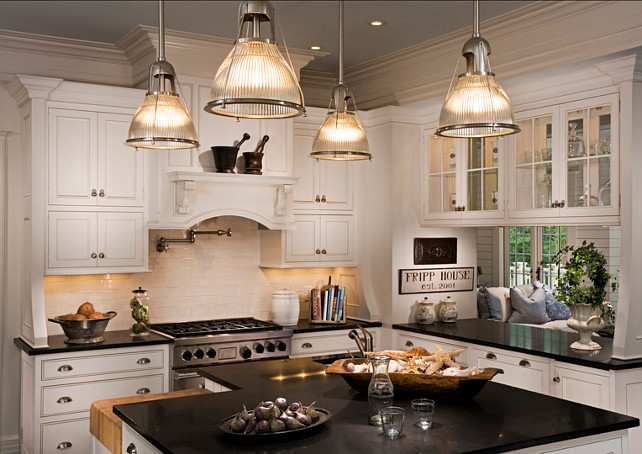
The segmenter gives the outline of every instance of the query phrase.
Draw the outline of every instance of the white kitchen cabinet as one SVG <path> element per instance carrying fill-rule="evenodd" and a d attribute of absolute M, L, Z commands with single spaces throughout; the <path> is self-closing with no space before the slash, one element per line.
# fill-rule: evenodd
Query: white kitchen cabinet
<path fill-rule="evenodd" d="M 47 274 L 102 273 L 111 267 L 118 267 L 119 272 L 133 271 L 142 267 L 145 263 L 146 239 L 143 213 L 139 212 L 54 211 L 50 211 L 48 218 L 49 228 Z"/>
<path fill-rule="evenodd" d="M 608 371 L 600 370 L 567 363 L 555 362 L 551 390 L 551 395 L 567 400 L 608 410 L 611 408 L 610 401 L 610 375 Z"/>
<path fill-rule="evenodd" d="M 462 353 L 455 357 L 455 362 L 463 366 L 467 366 L 469 363 L 469 348 L 468 344 L 431 336 L 409 334 L 404 332 L 405 333 L 397 333 L 396 348 L 398 350 L 406 351 L 416 347 L 422 347 L 431 352 L 437 351 L 436 346 L 439 346 L 445 350 L 449 351 L 458 350 L 463 350 Z"/>
<path fill-rule="evenodd" d="M 619 135 L 618 94 L 612 94 L 541 108 L 526 110 L 516 113 L 517 123 L 523 131 L 512 138 L 509 179 L 509 217 L 515 219 L 550 218 L 559 223 L 560 217 L 572 222 L 585 222 L 595 223 L 595 216 L 616 218 L 619 213 L 619 162 L 618 141 Z"/>
<path fill-rule="evenodd" d="M 121 452 L 124 454 L 160 454 L 161 452 L 141 436 L 127 424 L 123 422 L 122 427 L 122 448 Z"/>
<path fill-rule="evenodd" d="M 124 144 L 133 115 L 121 113 L 106 113 L 84 110 L 52 108 L 49 111 L 49 146 L 48 201 L 52 205 L 121 206 L 143 207 L 144 166 L 144 153 Z"/>
<path fill-rule="evenodd" d="M 295 358 L 313 356 L 337 354 L 346 354 L 350 352 L 359 356 L 359 351 L 356 342 L 348 336 L 350 329 L 344 330 L 334 330 L 327 332 L 320 331 L 308 333 L 294 333 L 291 346 L 291 357 Z M 366 328 L 373 335 L 373 349 L 378 349 L 377 339 L 380 335 L 379 330 L 374 328 Z"/>
<path fill-rule="evenodd" d="M 21 427 L 24 452 L 44 454 L 63 452 L 85 454 L 90 452 L 89 411 L 92 401 L 140 394 L 169 392 L 168 345 L 152 345 L 154 346 L 117 348 L 70 353 L 47 354 L 31 356 L 23 352 L 21 364 L 22 384 L 21 417 Z"/>

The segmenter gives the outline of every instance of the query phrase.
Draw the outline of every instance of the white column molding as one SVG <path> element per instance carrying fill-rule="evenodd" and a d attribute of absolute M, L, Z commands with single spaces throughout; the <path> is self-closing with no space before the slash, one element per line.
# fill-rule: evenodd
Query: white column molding
<path fill-rule="evenodd" d="M 176 203 L 175 212 L 178 215 L 186 215 L 190 213 L 190 193 L 194 190 L 196 185 L 194 180 L 175 180 Z"/>
<path fill-rule="evenodd" d="M 7 315 L 6 306 L 8 299 L 6 271 L 8 265 L 6 252 L 7 234 L 7 209 L 8 205 L 7 196 L 7 169 L 6 160 L 7 138 L 10 133 L 5 131 L 0 131 L 0 233 L 0 290 L 0 329 L 0 364 L 4 364 L 4 354 L 5 338 L 7 331 Z M 3 403 L 3 394 L 0 390 L 0 427 L 3 427 L 2 423 Z M 2 372 L 0 372 L 0 382 L 2 378 Z"/>

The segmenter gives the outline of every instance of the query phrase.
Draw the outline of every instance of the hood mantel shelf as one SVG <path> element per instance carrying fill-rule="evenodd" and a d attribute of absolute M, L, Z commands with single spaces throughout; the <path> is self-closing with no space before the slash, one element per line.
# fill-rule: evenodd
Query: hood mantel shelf
<path fill-rule="evenodd" d="M 161 215 L 158 223 L 153 223 L 148 226 L 154 229 L 186 229 L 203 220 L 220 216 L 238 216 L 251 219 L 273 230 L 294 229 L 294 221 L 292 191 L 299 178 L 290 176 L 233 174 L 187 171 L 174 171 L 167 173 L 168 180 L 174 183 L 174 202 L 171 214 Z M 168 207 L 164 207 L 160 213 L 164 213 Z"/>

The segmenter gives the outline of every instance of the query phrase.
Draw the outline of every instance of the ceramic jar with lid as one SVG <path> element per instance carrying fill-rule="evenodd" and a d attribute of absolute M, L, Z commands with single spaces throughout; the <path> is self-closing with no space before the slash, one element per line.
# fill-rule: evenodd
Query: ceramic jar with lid
<path fill-rule="evenodd" d="M 456 307 L 456 303 L 449 295 L 447 298 L 440 301 L 439 316 L 442 322 L 451 323 L 456 322 L 458 315 L 458 311 Z"/>
<path fill-rule="evenodd" d="M 434 323 L 436 316 L 435 312 L 433 307 L 434 303 L 429 301 L 427 297 L 424 297 L 424 299 L 417 303 L 418 305 L 415 317 L 417 323 L 429 325 Z"/>
<path fill-rule="evenodd" d="M 135 322 L 131 327 L 130 332 L 131 336 L 141 336 L 148 335 L 150 327 L 149 314 L 149 297 L 146 290 L 145 290 L 140 287 L 138 289 L 132 290 L 133 296 L 130 301 L 130 307 L 132 310 L 132 317 Z"/>
<path fill-rule="evenodd" d="M 292 326 L 298 323 L 300 309 L 298 293 L 284 289 L 282 290 L 273 292 L 272 307 L 272 321 L 278 325 L 287 326 Z"/>

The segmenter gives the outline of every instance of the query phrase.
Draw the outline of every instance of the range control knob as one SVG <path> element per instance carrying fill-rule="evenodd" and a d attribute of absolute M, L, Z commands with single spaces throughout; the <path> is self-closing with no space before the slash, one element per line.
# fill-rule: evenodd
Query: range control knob
<path fill-rule="evenodd" d="M 189 351 L 186 350 L 182 352 L 181 355 L 183 361 L 188 361 L 192 359 L 192 353 Z"/>
<path fill-rule="evenodd" d="M 288 348 L 287 347 L 286 343 L 280 340 L 279 339 L 276 343 L 276 346 L 279 351 L 284 351 Z"/>
<path fill-rule="evenodd" d="M 216 357 L 216 350 L 212 348 L 211 348 L 207 350 L 206 354 L 208 358 L 212 358 L 212 359 Z"/>
<path fill-rule="evenodd" d="M 251 357 L 252 353 L 250 349 L 247 347 L 245 346 L 240 349 L 240 353 L 241 357 L 245 359 L 249 359 Z"/>
<path fill-rule="evenodd" d="M 193 354 L 195 358 L 200 360 L 204 358 L 204 354 L 203 350 L 199 348 L 199 349 L 194 350 Z"/>
<path fill-rule="evenodd" d="M 253 347 L 254 351 L 259 354 L 262 354 L 264 351 L 264 346 L 258 343 L 255 343 Z"/>
<path fill-rule="evenodd" d="M 268 341 L 268 342 L 265 343 L 265 348 L 266 348 L 268 352 L 273 352 L 275 351 L 275 347 L 274 343 Z"/>

